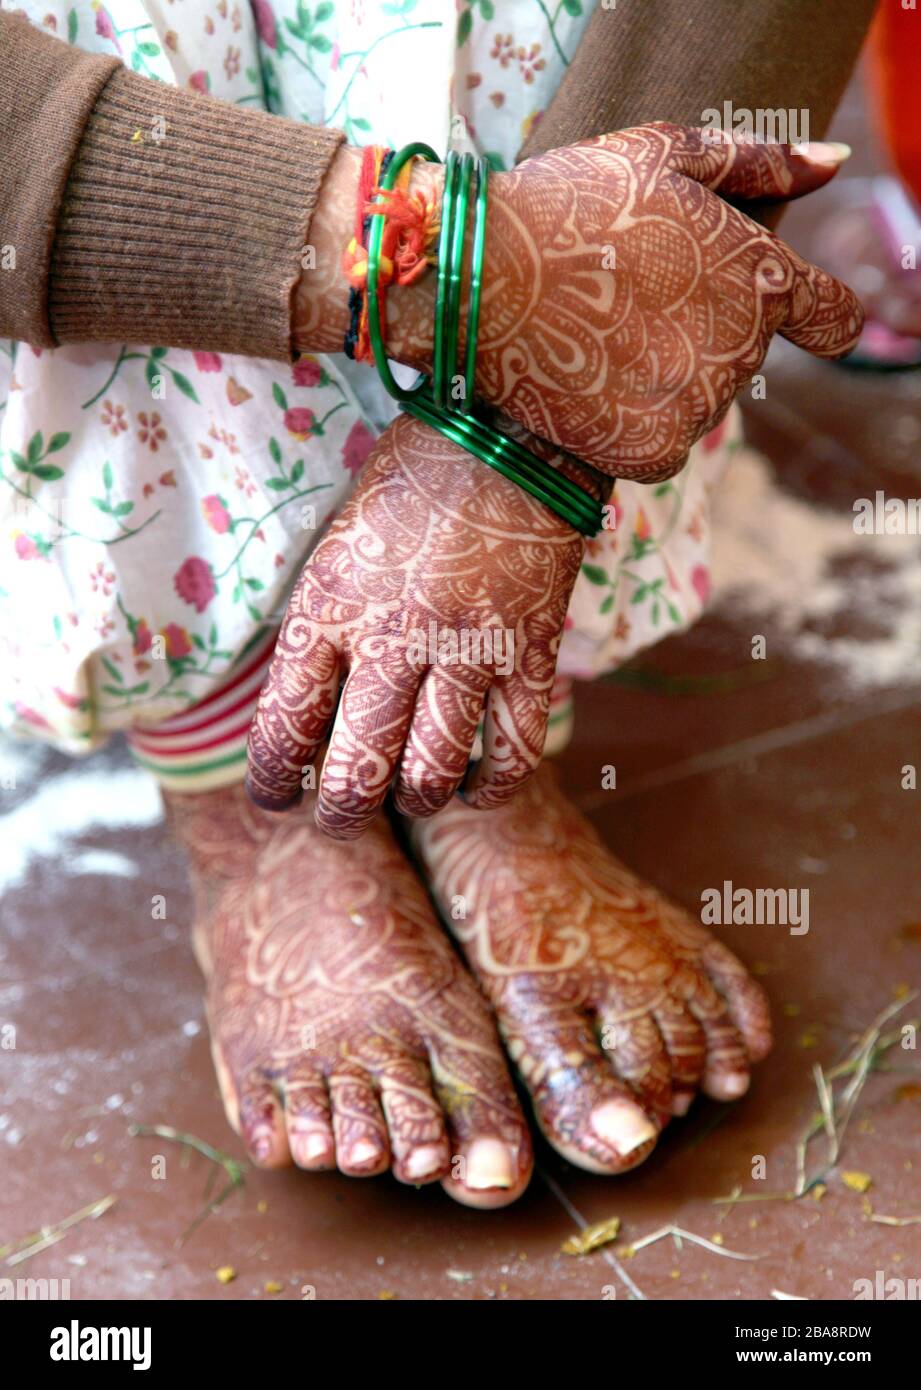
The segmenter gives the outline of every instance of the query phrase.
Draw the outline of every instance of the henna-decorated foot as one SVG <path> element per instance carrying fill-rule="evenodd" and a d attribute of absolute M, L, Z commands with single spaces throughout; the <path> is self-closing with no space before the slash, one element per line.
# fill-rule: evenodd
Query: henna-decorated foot
<path fill-rule="evenodd" d="M 169 796 L 170 820 L 191 857 L 197 908 L 194 946 L 206 977 L 212 1050 L 227 1116 L 258 1166 L 340 1170 L 354 1176 L 374 1176 L 389 1169 L 403 1183 L 440 1182 L 452 1198 L 470 1206 L 499 1207 L 516 1199 L 528 1184 L 532 1165 L 531 1143 L 488 1006 L 443 933 L 422 886 L 381 818 L 357 846 L 333 841 L 314 826 L 312 810 L 278 815 L 251 806 L 241 788 L 196 796 Z"/>
<path fill-rule="evenodd" d="M 737 1098 L 748 1089 L 751 1063 L 765 1057 L 772 1043 L 767 998 L 735 956 L 684 912 L 634 876 L 608 852 L 593 829 L 559 791 L 554 772 L 545 764 L 514 800 L 500 809 L 479 812 L 456 800 L 434 818 L 412 822 L 411 834 L 434 895 L 494 1008 L 509 1053 L 531 1093 L 538 1122 L 550 1143 L 570 1161 L 593 1172 L 621 1172 L 645 1160 L 670 1116 L 685 1113 L 698 1087 L 720 1101 Z"/>

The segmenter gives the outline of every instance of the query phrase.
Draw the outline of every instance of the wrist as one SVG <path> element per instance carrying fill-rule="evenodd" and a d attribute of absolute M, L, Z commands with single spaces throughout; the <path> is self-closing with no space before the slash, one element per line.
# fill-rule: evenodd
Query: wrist
<path fill-rule="evenodd" d="M 301 276 L 295 288 L 292 309 L 292 344 L 297 351 L 340 353 L 349 322 L 349 284 L 341 265 L 342 255 L 352 235 L 363 152 L 359 147 L 343 144 L 336 154 L 321 187 L 318 203 L 309 227 L 302 257 Z"/>
<path fill-rule="evenodd" d="M 336 155 L 325 178 L 305 245 L 301 276 L 294 294 L 292 340 L 297 351 L 341 352 L 349 323 L 349 282 L 342 268 L 342 256 L 354 232 L 363 151 L 359 146 L 343 145 Z M 436 275 L 428 272 L 408 286 L 391 285 L 387 292 L 387 351 L 389 358 L 422 371 L 431 371 Z M 409 189 L 440 202 L 444 166 L 414 160 Z"/>
<path fill-rule="evenodd" d="M 502 433 L 515 439 L 527 449 L 584 490 L 591 497 L 601 503 L 607 502 L 613 490 L 615 478 L 604 473 L 548 441 L 534 434 L 525 427 L 497 409 L 493 414 L 493 422 Z"/>

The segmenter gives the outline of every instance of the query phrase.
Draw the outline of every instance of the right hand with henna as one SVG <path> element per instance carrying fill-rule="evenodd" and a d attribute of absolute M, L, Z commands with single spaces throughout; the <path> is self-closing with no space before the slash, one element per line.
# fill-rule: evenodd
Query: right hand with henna
<path fill-rule="evenodd" d="M 250 733 L 247 784 L 251 798 L 267 810 L 283 810 L 300 796 L 306 770 L 314 768 L 324 739 L 331 736 L 317 791 L 316 821 L 335 838 L 355 838 L 367 829 L 392 785 L 397 810 L 417 818 L 445 807 L 466 777 L 481 717 L 483 754 L 464 791 L 469 805 L 494 808 L 510 798 L 535 770 L 542 755 L 559 642 L 583 552 L 583 538 L 575 528 L 496 471 L 420 421 L 403 412 L 385 430 L 368 459 L 351 497 L 308 558 L 292 595 Z M 572 476 L 569 461 L 557 458 L 556 465 Z"/>
<path fill-rule="evenodd" d="M 840 165 L 843 147 L 758 144 L 742 136 L 715 138 L 696 129 L 656 122 L 551 151 L 491 177 L 476 372 L 476 392 L 526 428 L 607 474 L 647 482 L 679 471 L 693 443 L 720 421 L 737 393 L 760 368 L 775 331 L 819 357 L 837 358 L 851 351 L 859 336 L 864 315 L 854 294 L 838 280 L 805 261 L 774 234 L 751 220 L 733 204 L 795 198 L 826 184 Z M 412 286 L 392 289 L 388 297 L 388 351 L 394 359 L 430 371 L 435 278 L 431 272 Z M 296 301 L 295 339 L 330 321 L 331 278 L 323 295 L 303 282 Z M 415 162 L 412 187 L 438 195 L 442 167 Z M 345 163 L 352 160 L 352 191 L 357 174 L 356 151 L 346 150 L 338 182 L 346 189 Z M 355 202 L 340 198 L 351 219 Z"/>
<path fill-rule="evenodd" d="M 794 146 L 768 145 L 738 138 L 713 144 L 699 130 L 656 123 L 540 155 L 494 180 L 476 384 L 484 396 L 535 433 L 609 474 L 647 482 L 671 475 L 683 465 L 693 444 L 722 418 L 739 389 L 759 370 L 775 331 L 819 357 L 839 358 L 855 346 L 864 319 L 857 299 L 846 286 L 805 260 L 727 201 L 798 196 L 827 182 L 839 165 L 806 159 Z"/>

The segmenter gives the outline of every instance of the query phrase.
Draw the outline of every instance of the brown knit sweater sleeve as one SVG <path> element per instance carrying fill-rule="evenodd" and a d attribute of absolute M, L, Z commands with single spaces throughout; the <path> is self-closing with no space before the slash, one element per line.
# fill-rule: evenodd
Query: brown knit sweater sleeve
<path fill-rule="evenodd" d="M 598 3 L 551 105 L 531 131 L 519 158 L 627 127 L 657 120 L 693 125 L 703 124 L 706 109 L 722 110 L 728 100 L 735 109 L 801 110 L 809 115 L 809 139 L 822 139 L 850 76 L 878 0 L 708 0 L 657 0 L 653 3 L 613 5 Z"/>
<path fill-rule="evenodd" d="M 137 76 L 112 59 L 84 54 L 37 30 L 16 15 L 0 14 L 0 244 L 15 247 L 15 269 L 0 272 L 0 334 L 43 346 L 83 341 L 130 341 L 279 358 L 290 355 L 291 295 L 300 275 L 300 258 L 323 179 L 344 136 L 341 130 L 310 127 L 232 105 Z"/>

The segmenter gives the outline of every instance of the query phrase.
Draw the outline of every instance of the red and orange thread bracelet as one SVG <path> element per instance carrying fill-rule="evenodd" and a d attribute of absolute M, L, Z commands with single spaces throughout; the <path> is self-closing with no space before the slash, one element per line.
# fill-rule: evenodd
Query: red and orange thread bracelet
<path fill-rule="evenodd" d="M 350 286 L 350 325 L 344 342 L 347 355 L 358 361 L 373 361 L 369 327 L 367 285 L 369 231 L 372 216 L 383 216 L 384 226 L 378 268 L 378 287 L 381 292 L 391 284 L 409 285 L 419 278 L 428 266 L 435 263 L 439 228 L 438 203 L 419 192 L 410 194 L 411 162 L 407 162 L 399 171 L 393 189 L 384 189 L 380 184 L 395 153 L 380 146 L 368 146 L 363 152 L 353 236 L 343 254 L 342 267 Z M 384 296 L 380 294 L 382 326 L 384 318 Z"/>

